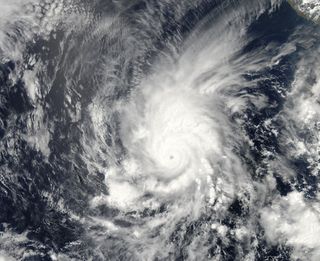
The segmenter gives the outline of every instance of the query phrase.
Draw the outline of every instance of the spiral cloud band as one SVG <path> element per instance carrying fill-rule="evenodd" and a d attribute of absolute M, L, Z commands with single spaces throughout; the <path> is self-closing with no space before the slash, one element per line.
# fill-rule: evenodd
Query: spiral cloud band
<path fill-rule="evenodd" d="M 77 260 L 162 261 L 166 260 L 207 261 L 256 261 L 265 260 L 320 261 L 320 256 L 320 163 L 320 40 L 318 0 L 110 0 L 0 0 L 0 260 Z"/>

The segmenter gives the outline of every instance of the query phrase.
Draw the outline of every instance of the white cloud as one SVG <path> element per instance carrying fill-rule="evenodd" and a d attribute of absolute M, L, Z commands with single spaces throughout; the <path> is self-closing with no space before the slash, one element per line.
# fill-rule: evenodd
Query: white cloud
<path fill-rule="evenodd" d="M 261 213 L 261 223 L 265 231 L 267 240 L 272 244 L 285 244 L 293 248 L 292 259 L 297 261 L 297 259 L 315 261 L 320 260 L 320 204 L 315 202 L 309 202 L 305 201 L 302 193 L 297 192 L 293 192 L 284 197 L 280 197 L 269 207 L 263 209 Z"/>
<path fill-rule="evenodd" d="M 11 257 L 6 255 L 7 254 L 1 251 L 0 252 L 0 261 L 14 261 L 15 259 Z"/>

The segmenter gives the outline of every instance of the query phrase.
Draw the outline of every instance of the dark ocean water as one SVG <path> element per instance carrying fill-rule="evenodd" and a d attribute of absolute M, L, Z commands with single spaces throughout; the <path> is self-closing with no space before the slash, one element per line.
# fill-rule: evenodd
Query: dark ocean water
<path fill-rule="evenodd" d="M 52 1 L 45 3 L 16 1 L 11 4 L 0 3 L 9 15 L 0 20 L 0 196 L 0 260 L 284 260 L 320 260 L 319 218 L 319 178 L 320 76 L 319 72 L 320 32 L 319 26 L 298 15 L 286 1 L 161 1 Z"/>

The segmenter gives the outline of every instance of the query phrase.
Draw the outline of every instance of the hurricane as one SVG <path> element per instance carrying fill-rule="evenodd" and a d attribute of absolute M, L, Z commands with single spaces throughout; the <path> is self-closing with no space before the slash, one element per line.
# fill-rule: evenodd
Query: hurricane
<path fill-rule="evenodd" d="M 270 260 L 287 261 L 316 261 L 320 259 L 320 202 L 319 185 L 320 157 L 320 23 L 320 4 L 313 0 L 187 0 L 183 1 L 165 0 L 16 0 L 0 1 L 0 261 L 110 260 L 137 261 L 183 260 L 248 261 Z"/>

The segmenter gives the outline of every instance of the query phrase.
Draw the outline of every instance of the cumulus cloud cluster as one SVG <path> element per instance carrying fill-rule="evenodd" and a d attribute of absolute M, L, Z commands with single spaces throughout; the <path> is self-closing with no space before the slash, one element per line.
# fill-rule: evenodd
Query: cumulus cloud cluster
<path fill-rule="evenodd" d="M 261 222 L 265 230 L 266 237 L 271 244 L 286 244 L 294 248 L 292 255 L 293 260 L 304 260 L 307 255 L 309 260 L 315 261 L 320 259 L 320 204 L 317 202 L 309 202 L 304 199 L 303 193 L 295 192 L 291 192 L 285 197 L 280 197 L 272 203 L 272 205 L 263 209 L 261 213 Z"/>

